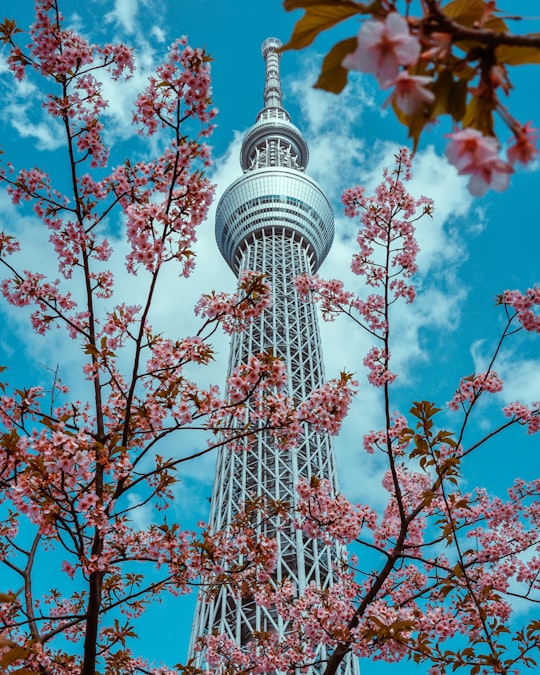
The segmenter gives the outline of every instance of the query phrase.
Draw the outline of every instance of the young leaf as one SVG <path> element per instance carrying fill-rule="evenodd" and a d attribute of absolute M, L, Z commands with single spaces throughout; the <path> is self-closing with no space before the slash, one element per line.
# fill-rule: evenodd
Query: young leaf
<path fill-rule="evenodd" d="M 533 63 L 540 63 L 540 51 L 537 47 L 524 46 L 526 47 L 501 45 L 502 46 L 497 47 L 495 53 L 498 62 L 510 65 L 517 65 Z"/>
<path fill-rule="evenodd" d="M 482 20 L 486 6 L 484 0 L 455 0 L 444 7 L 443 11 L 445 15 L 464 26 L 471 28 L 475 27 Z M 499 32 L 503 32 L 507 31 L 507 27 L 504 21 L 500 18 L 491 16 L 483 24 L 483 28 Z"/>
<path fill-rule="evenodd" d="M 492 108 L 486 104 L 486 100 L 478 96 L 473 96 L 469 102 L 462 122 L 463 127 L 471 127 L 479 130 L 485 135 L 493 135 L 493 119 Z"/>
<path fill-rule="evenodd" d="M 337 94 L 342 91 L 347 82 L 348 70 L 342 66 L 342 62 L 346 55 L 356 50 L 357 42 L 356 36 L 337 43 L 331 50 L 324 59 L 319 77 L 314 86 L 317 88 L 332 92 Z"/>
<path fill-rule="evenodd" d="M 306 3 L 306 11 L 304 15 L 296 24 L 294 28 L 293 34 L 290 39 L 282 48 L 282 50 L 291 49 L 301 49 L 311 44 L 318 34 L 359 13 L 359 7 L 356 3 L 345 0 L 337 5 L 333 2 L 320 2 Z"/>

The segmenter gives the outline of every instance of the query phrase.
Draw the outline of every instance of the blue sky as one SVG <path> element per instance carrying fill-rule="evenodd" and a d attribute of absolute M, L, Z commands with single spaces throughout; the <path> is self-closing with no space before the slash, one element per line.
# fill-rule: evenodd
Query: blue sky
<path fill-rule="evenodd" d="M 493 306 L 495 295 L 506 288 L 526 288 L 540 282 L 538 209 L 539 163 L 513 175 L 509 191 L 473 200 L 467 192 L 466 183 L 444 159 L 444 135 L 452 129 L 445 118 L 423 136 L 415 162 L 414 194 L 433 197 L 436 209 L 433 220 L 423 221 L 418 233 L 421 248 L 418 302 L 396 312 L 398 340 L 392 349 L 400 376 L 395 388 L 395 406 L 405 413 L 413 400 L 429 399 L 443 405 L 450 398 L 461 377 L 483 368 L 502 326 L 502 312 Z M 123 88 L 110 89 L 110 138 L 114 143 L 113 162 L 142 147 L 129 128 L 130 102 L 153 64 L 174 38 L 185 33 L 193 46 L 204 46 L 213 57 L 214 101 L 220 112 L 212 141 L 215 163 L 210 172 L 220 194 L 240 173 L 238 157 L 242 133 L 253 123 L 262 103 L 264 68 L 259 46 L 268 35 L 287 40 L 300 13 L 285 14 L 279 0 L 223 2 L 216 0 L 89 0 L 85 3 L 64 2 L 64 14 L 94 42 L 121 40 L 134 47 L 140 67 L 132 81 Z M 281 64 L 285 106 L 309 142 L 311 160 L 307 172 L 321 184 L 336 207 L 336 241 L 320 272 L 325 277 L 341 277 L 357 289 L 358 283 L 347 270 L 356 228 L 340 214 L 340 192 L 358 182 L 373 188 L 398 146 L 407 142 L 405 130 L 381 104 L 386 98 L 371 77 L 355 74 L 340 97 L 312 90 L 322 55 L 334 42 L 355 32 L 355 23 L 321 38 L 308 51 L 284 53 Z M 377 393 L 368 387 L 361 362 L 371 343 L 344 321 L 322 326 L 327 375 L 334 376 L 343 368 L 355 371 L 361 383 L 360 393 L 336 446 L 342 489 L 352 499 L 383 507 L 382 464 L 362 451 L 362 433 L 380 426 L 382 408 Z M 0 57 L 0 89 L 4 104 L 0 114 L 0 144 L 15 166 L 53 166 L 61 181 L 61 144 L 41 111 L 39 86 L 27 83 L 14 88 Z M 156 307 L 156 322 L 172 335 L 189 335 L 196 323 L 191 309 L 201 293 L 213 288 L 231 290 L 235 279 L 214 245 L 212 212 L 199 234 L 197 271 L 188 282 L 171 277 Z M 78 388 L 78 354 L 66 354 L 63 340 L 56 334 L 45 340 L 32 337 L 18 315 L 1 304 L 0 361 L 11 365 L 17 383 L 42 382 L 56 362 L 63 362 L 66 382 Z M 532 479 L 540 468 L 539 439 L 516 432 L 486 447 L 467 467 L 469 485 L 484 484 L 499 493 L 514 475 Z M 480 408 L 474 433 L 487 433 L 500 417 L 502 403 L 519 399 L 525 402 L 540 400 L 540 360 L 537 343 L 531 336 L 521 336 L 502 356 L 500 372 L 506 382 L 505 391 Z M 153 611 L 142 642 L 143 655 L 175 663 L 184 659 L 192 615 L 193 600 L 173 599 Z M 178 487 L 177 511 L 191 523 L 206 516 L 213 472 L 212 457 L 191 466 Z M 0 190 L 0 223 L 28 237 L 25 263 L 53 271 L 53 260 L 40 254 L 47 241 L 29 211 L 16 212 Z M 538 68 L 524 67 L 511 75 L 515 87 L 508 104 L 520 121 L 540 125 L 536 94 L 540 81 Z M 427 673 L 427 666 L 362 663 L 362 675 Z M 229 343 L 223 336 L 215 340 L 219 354 L 215 368 L 200 375 L 211 382 L 224 383 Z M 25 28 L 31 18 L 31 0 L 20 0 L 3 11 Z M 514 14 L 531 3 L 506 2 Z M 532 31 L 540 31 L 540 21 L 528 23 Z"/>

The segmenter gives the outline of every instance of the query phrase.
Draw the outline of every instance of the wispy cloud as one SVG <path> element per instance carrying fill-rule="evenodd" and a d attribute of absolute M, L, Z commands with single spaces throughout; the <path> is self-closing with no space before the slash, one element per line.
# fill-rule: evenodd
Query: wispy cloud
<path fill-rule="evenodd" d="M 50 151 L 55 150 L 63 144 L 62 130 L 58 121 L 49 117 L 38 103 L 43 99 L 43 95 L 29 79 L 15 80 L 8 72 L 9 70 L 5 58 L 0 55 L 0 90 L 3 100 L 3 104 L 0 113 L 0 117 L 3 122 L 12 128 L 15 133 L 21 138 L 34 140 L 36 149 L 41 151 L 45 150 Z"/>
<path fill-rule="evenodd" d="M 113 9 L 105 15 L 105 21 L 112 23 L 119 26 L 128 34 L 134 33 L 137 25 L 137 15 L 139 7 L 139 3 L 138 0 L 115 0 Z"/>

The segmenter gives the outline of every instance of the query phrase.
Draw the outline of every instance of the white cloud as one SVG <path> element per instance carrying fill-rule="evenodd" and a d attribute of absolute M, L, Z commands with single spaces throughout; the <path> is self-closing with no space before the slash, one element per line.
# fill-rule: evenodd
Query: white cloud
<path fill-rule="evenodd" d="M 496 398 L 505 404 L 516 401 L 528 404 L 533 402 L 540 401 L 540 359 L 528 357 L 526 351 L 520 351 L 519 347 L 514 343 L 513 339 L 522 340 L 527 338 L 522 331 L 518 336 L 507 338 L 512 341 L 499 354 L 493 368 L 500 376 L 504 383 L 504 388 Z M 495 341 L 479 340 L 471 346 L 471 354 L 473 358 L 475 372 L 482 372 L 486 370 L 493 356 L 495 345 Z"/>
<path fill-rule="evenodd" d="M 150 32 L 153 37 L 160 43 L 161 43 L 165 42 L 166 36 L 165 32 L 160 26 L 156 25 L 154 25 L 151 30 Z"/>
<path fill-rule="evenodd" d="M 100 71 L 99 78 L 102 83 L 102 95 L 109 105 L 103 114 L 107 118 L 106 133 L 106 142 L 112 145 L 115 141 L 128 139 L 136 135 L 136 128 L 132 123 L 135 101 L 139 93 L 146 88 L 149 76 L 153 74 L 156 64 L 156 53 L 150 44 L 143 40 L 138 43 L 134 51 L 134 57 L 136 65 L 136 71 L 126 80 L 115 80 L 105 71 Z"/>
<path fill-rule="evenodd" d="M 132 527 L 136 530 L 146 530 L 149 526 L 155 522 L 155 515 L 153 506 L 150 504 L 144 504 L 144 498 L 138 494 L 131 491 L 127 493 L 127 508 L 132 509 L 128 512 L 127 517 Z"/>
<path fill-rule="evenodd" d="M 503 391 L 505 402 L 519 401 L 528 403 L 540 401 L 540 359 L 519 359 L 514 353 L 512 358 L 507 358 L 503 359 L 500 368 L 501 375 L 505 383 Z"/>
<path fill-rule="evenodd" d="M 308 142 L 310 157 L 307 173 L 322 185 L 327 196 L 333 201 L 338 201 L 344 188 L 359 182 L 367 153 L 366 139 L 358 131 L 364 110 L 373 109 L 375 104 L 369 88 L 362 79 L 355 79 L 339 96 L 325 91 L 313 88 L 312 84 L 316 79 L 316 70 L 312 62 L 302 64 L 302 72 L 292 77 L 285 78 L 284 87 L 290 99 L 294 98 L 300 108 L 300 119 L 293 121 L 300 127 Z"/>
<path fill-rule="evenodd" d="M 0 88 L 3 98 L 3 104 L 0 114 L 1 119 L 15 130 L 21 138 L 34 139 L 38 150 L 55 150 L 63 144 L 62 128 L 58 121 L 49 117 L 43 110 L 40 105 L 43 96 L 32 81 L 26 77 L 20 81 L 8 75 L 9 69 L 5 59 L 0 55 L 0 75 L 7 75 L 6 80 L 0 80 Z"/>
<path fill-rule="evenodd" d="M 293 76 L 284 77 L 285 107 L 288 99 L 295 99 L 295 104 L 299 105 L 306 125 L 312 134 L 318 135 L 330 129 L 335 132 L 336 128 L 349 129 L 360 120 L 365 109 L 377 109 L 372 87 L 368 79 L 363 76 L 352 78 L 344 90 L 338 95 L 319 89 L 315 89 L 312 85 L 317 79 L 317 65 L 320 60 L 318 56 L 312 55 L 311 59 L 301 61 L 302 72 Z"/>
<path fill-rule="evenodd" d="M 138 0 L 115 0 L 114 5 L 114 9 L 109 12 L 105 15 L 105 21 L 119 25 L 120 25 L 126 33 L 131 34 L 135 32 L 136 24 L 136 19 L 139 7 L 139 3 Z"/>
<path fill-rule="evenodd" d="M 18 104 L 14 103 L 5 107 L 3 114 L 9 117 L 12 126 L 17 131 L 21 138 L 27 138 L 36 140 L 36 148 L 41 151 L 44 150 L 53 151 L 65 144 L 63 129 L 61 125 L 57 120 L 41 116 L 41 121 L 37 122 L 32 122 L 28 114 L 29 104 Z"/>

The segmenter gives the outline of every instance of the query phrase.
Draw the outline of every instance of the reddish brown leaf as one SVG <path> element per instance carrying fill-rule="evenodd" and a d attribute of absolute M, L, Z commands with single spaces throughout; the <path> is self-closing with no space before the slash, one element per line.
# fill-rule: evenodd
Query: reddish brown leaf
<path fill-rule="evenodd" d="M 310 6 L 306 11 L 304 15 L 296 24 L 292 35 L 290 39 L 282 48 L 283 50 L 288 49 L 301 49 L 312 43 L 319 33 L 332 27 L 344 20 L 350 18 L 358 13 L 358 8 L 355 3 L 344 2 L 339 5 L 319 2 Z"/>
<path fill-rule="evenodd" d="M 466 27 L 471 28 L 479 26 L 483 19 L 485 19 L 486 3 L 484 0 L 455 0 L 442 8 L 444 13 L 450 18 Z M 502 32 L 507 31 L 507 27 L 504 21 L 500 18 L 492 16 L 484 21 L 483 27 L 496 32 Z"/>
<path fill-rule="evenodd" d="M 12 664 L 16 661 L 27 657 L 29 652 L 28 648 L 18 646 L 14 646 L 3 653 L 0 659 L 0 664 L 4 669 Z"/>

